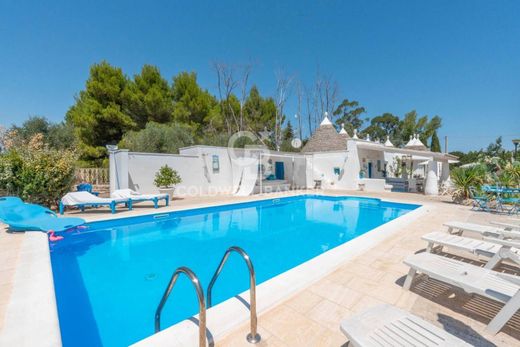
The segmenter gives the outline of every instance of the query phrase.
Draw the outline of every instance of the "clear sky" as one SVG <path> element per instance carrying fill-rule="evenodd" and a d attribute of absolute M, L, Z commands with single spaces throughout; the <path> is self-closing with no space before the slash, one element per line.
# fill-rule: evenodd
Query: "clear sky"
<path fill-rule="evenodd" d="M 276 81 L 274 71 L 281 68 L 310 84 L 318 66 L 322 72 L 333 75 L 340 85 L 341 96 L 357 100 L 368 109 L 368 117 L 388 112 L 400 115 L 415 108 L 420 114 L 441 116 L 444 123 L 439 137 L 449 136 L 450 150 L 465 150 L 482 148 L 501 134 L 508 149 L 512 148 L 511 139 L 520 137 L 520 1 L 455 0 L 441 1 L 239 1 L 127 1 L 21 1 L 1 0 L 0 5 L 0 124 L 20 123 L 31 115 L 43 115 L 54 121 L 62 120 L 74 97 L 83 87 L 91 64 L 105 59 L 124 70 L 130 76 L 138 72 L 143 64 L 156 64 L 167 79 L 182 70 L 196 71 L 202 86 L 214 92 L 217 83 L 211 62 L 218 60 L 232 64 L 256 63 L 251 78 L 264 95 L 273 95 Z M 293 100 L 287 110 L 287 115 L 295 114 Z"/>

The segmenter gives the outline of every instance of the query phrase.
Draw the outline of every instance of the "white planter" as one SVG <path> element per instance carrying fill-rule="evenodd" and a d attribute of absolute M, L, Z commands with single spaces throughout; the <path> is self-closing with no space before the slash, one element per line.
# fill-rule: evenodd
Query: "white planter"
<path fill-rule="evenodd" d="M 162 194 L 168 194 L 170 201 L 173 199 L 173 195 L 175 188 L 171 187 L 172 188 L 159 188 L 159 192 Z"/>

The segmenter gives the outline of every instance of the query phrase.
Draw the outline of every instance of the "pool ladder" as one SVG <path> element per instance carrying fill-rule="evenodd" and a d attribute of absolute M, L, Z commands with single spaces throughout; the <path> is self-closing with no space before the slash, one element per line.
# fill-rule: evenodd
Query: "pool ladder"
<path fill-rule="evenodd" d="M 160 326 L 161 314 L 163 308 L 166 303 L 171 292 L 179 276 L 183 274 L 187 276 L 193 284 L 197 294 L 199 309 L 199 346 L 201 347 L 206 346 L 206 310 L 203 291 L 199 279 L 192 270 L 186 267 L 179 267 L 174 272 L 166 289 L 156 310 L 155 317 L 155 334 L 161 330 Z"/>
<path fill-rule="evenodd" d="M 250 314 L 250 322 L 251 330 L 246 338 L 249 343 L 256 344 L 262 339 L 257 330 L 256 295 L 256 284 L 254 267 L 248 254 L 241 248 L 237 246 L 233 246 L 228 248 L 220 262 L 218 267 L 213 276 L 208 287 L 207 296 L 207 307 L 211 309 L 211 295 L 212 289 L 225 264 L 232 252 L 238 253 L 244 260 L 248 268 L 250 283 L 250 302 L 249 306 Z M 156 311 L 155 318 L 155 333 L 160 332 L 160 322 L 162 310 L 178 278 L 181 274 L 185 274 L 193 284 L 197 293 L 199 308 L 199 347 L 206 347 L 206 308 L 203 291 L 199 280 L 193 271 L 186 267 L 178 267 L 174 272 L 159 304 Z"/>

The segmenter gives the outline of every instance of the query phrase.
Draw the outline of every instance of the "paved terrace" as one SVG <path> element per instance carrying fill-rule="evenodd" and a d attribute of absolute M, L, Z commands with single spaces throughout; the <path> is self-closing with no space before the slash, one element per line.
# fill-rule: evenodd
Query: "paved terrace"
<path fill-rule="evenodd" d="M 492 220 L 506 220 L 507 216 L 471 211 L 469 207 L 452 204 L 447 197 L 426 197 L 422 195 L 402 193 L 371 193 L 330 191 L 325 193 L 332 195 L 359 195 L 377 197 L 394 201 L 426 204 L 427 212 L 382 243 L 376 245 L 368 252 L 342 264 L 337 270 L 273 308 L 259 314 L 259 331 L 262 336 L 261 346 L 343 346 L 348 341 L 339 330 L 339 321 L 378 303 L 389 303 L 405 309 L 424 319 L 477 346 L 507 346 L 520 345 L 520 313 L 516 315 L 499 334 L 493 336 L 484 331 L 485 326 L 501 307 L 497 302 L 459 292 L 444 284 L 424 277 L 417 280 L 410 292 L 401 288 L 408 269 L 402 262 L 407 255 L 424 250 L 426 245 L 419 237 L 433 230 L 443 230 L 442 223 L 451 220 L 468 221 L 485 224 Z M 20 249 L 24 234 L 9 234 L 0 226 L 0 330 L 3 323 L 6 306 L 9 300 Z M 263 195 L 245 198 L 227 196 L 190 198 L 175 200 L 168 210 L 267 198 Z M 245 341 L 249 325 L 245 322 L 242 327 L 216 342 L 215 346 L 252 346 Z M 103 208 L 80 214 L 75 211 L 69 215 L 80 215 L 88 220 L 111 217 Z M 132 211 L 117 212 L 116 217 L 157 212 L 141 204 Z M 483 264 L 475 258 L 464 253 L 446 255 L 477 264 Z M 515 273 L 515 268 L 504 266 L 500 270 Z M 158 211 L 167 211 L 164 207 Z M 270 194 L 276 196 L 287 194 Z"/>

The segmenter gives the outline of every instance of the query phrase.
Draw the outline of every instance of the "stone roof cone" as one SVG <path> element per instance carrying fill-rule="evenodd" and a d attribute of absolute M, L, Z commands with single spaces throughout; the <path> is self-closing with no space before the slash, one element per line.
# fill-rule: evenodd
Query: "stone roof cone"
<path fill-rule="evenodd" d="M 386 140 L 384 144 L 384 146 L 389 147 L 394 147 L 393 143 L 390 140 L 389 134 L 388 136 L 387 134 Z"/>
<path fill-rule="evenodd" d="M 332 125 L 332 123 L 328 117 L 328 113 L 326 112 L 325 111 L 324 118 L 320 124 L 320 126 L 325 125 Z"/>
<path fill-rule="evenodd" d="M 341 129 L 339 133 L 343 138 L 347 139 L 351 138 L 350 137 L 348 133 L 345 129 L 344 127 L 344 123 L 341 124 Z"/>
<path fill-rule="evenodd" d="M 412 135 L 414 136 L 410 136 L 410 140 L 409 141 L 405 146 L 405 148 L 419 150 L 427 150 L 427 148 L 419 139 L 417 134 Z"/>
<path fill-rule="evenodd" d="M 338 151 L 346 150 L 347 146 L 346 141 L 344 135 L 339 134 L 328 117 L 328 113 L 325 113 L 324 118 L 319 126 L 303 148 L 301 152 L 315 152 Z"/>

